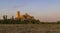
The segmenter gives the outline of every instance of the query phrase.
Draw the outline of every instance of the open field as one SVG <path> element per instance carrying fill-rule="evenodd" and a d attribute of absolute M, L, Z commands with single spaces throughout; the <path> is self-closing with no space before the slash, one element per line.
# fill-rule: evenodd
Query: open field
<path fill-rule="evenodd" d="M 60 24 L 0 24 L 0 33 L 60 33 Z"/>

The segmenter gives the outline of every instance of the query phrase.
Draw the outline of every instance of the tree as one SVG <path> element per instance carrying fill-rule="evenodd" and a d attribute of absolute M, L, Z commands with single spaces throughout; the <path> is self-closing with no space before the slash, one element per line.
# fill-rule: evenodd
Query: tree
<path fill-rule="evenodd" d="M 56 22 L 60 24 L 60 21 L 58 21 Z"/>
<path fill-rule="evenodd" d="M 5 21 L 7 19 L 7 15 L 4 15 L 3 18 Z"/>

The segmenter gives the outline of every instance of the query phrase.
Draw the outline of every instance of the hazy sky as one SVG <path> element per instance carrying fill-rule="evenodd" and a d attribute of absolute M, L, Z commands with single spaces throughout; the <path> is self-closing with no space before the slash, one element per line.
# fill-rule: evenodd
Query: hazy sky
<path fill-rule="evenodd" d="M 27 13 L 30 15 L 34 16 L 36 18 L 41 20 L 39 21 L 58 21 L 59 20 L 60 22 L 60 0 L 0 0 L 0 17 L 1 19 L 3 15 L 8 15 L 8 17 L 15 16 L 16 15 L 16 11 L 19 10 L 22 14 Z"/>

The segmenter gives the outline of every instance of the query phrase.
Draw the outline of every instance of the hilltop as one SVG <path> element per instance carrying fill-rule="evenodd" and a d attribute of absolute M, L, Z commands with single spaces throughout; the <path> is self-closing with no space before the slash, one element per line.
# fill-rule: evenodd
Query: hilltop
<path fill-rule="evenodd" d="M 10 19 L 6 18 L 9 16 L 5 15 L 3 16 L 3 20 L 0 20 L 0 24 L 39 24 L 40 22 L 40 21 L 36 19 L 32 16 L 31 16 L 27 13 L 23 14 L 25 15 L 20 15 L 22 14 L 18 11 L 17 11 L 15 19 L 13 15 Z"/>

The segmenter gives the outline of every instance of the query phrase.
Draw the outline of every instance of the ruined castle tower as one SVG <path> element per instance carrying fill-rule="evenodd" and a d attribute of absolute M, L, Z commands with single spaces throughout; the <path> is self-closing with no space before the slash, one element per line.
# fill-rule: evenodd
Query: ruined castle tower
<path fill-rule="evenodd" d="M 19 11 L 17 11 L 16 18 L 21 20 L 22 18 L 22 17 Z"/>
<path fill-rule="evenodd" d="M 20 15 L 22 14 L 18 11 L 17 10 L 16 19 L 21 20 L 25 20 L 23 19 L 30 20 L 35 18 L 31 16 L 26 13 L 24 15 Z"/>

